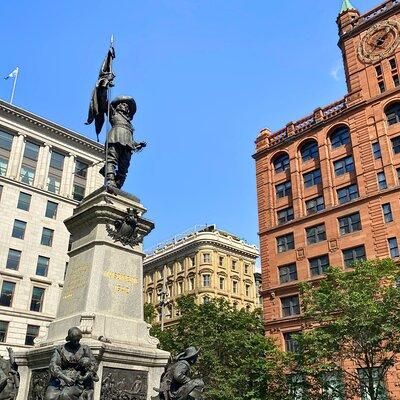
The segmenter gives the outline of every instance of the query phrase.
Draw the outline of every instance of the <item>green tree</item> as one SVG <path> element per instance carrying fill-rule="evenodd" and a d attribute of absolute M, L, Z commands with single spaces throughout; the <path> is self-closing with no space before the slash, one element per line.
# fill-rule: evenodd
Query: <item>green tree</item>
<path fill-rule="evenodd" d="M 192 297 L 182 297 L 178 302 L 177 306 L 181 315 L 179 322 L 161 332 L 159 327 L 155 325 L 152 330 L 152 334 L 159 338 L 161 347 L 175 355 L 190 345 L 201 347 L 201 353 L 199 359 L 194 368 L 194 375 L 198 374 L 203 377 L 206 385 L 206 398 L 216 400 L 285 400 L 288 394 L 284 372 L 285 366 L 285 355 L 281 353 L 271 339 L 265 337 L 260 311 L 248 312 L 244 310 L 236 310 L 225 301 L 221 299 L 213 300 L 206 304 L 197 305 Z"/>
<path fill-rule="evenodd" d="M 301 287 L 302 306 L 305 330 L 298 337 L 299 349 L 296 359 L 296 371 L 303 377 L 304 391 L 308 397 L 331 399 L 350 398 L 355 395 L 364 399 L 375 400 L 389 399 L 391 395 L 385 391 L 385 378 L 389 369 L 397 362 L 400 349 L 400 289 L 395 285 L 400 276 L 398 267 L 391 259 L 359 262 L 353 265 L 351 270 L 344 271 L 338 268 L 329 268 L 325 278 L 317 284 L 305 283 Z"/>
<path fill-rule="evenodd" d="M 156 309 L 153 304 L 149 303 L 144 303 L 144 319 L 147 323 L 152 324 L 154 321 L 157 315 L 157 313 Z"/>

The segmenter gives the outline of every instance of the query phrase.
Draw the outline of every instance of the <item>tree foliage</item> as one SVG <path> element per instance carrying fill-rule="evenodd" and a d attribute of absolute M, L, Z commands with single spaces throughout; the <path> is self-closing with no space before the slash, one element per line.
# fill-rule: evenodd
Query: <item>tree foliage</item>
<path fill-rule="evenodd" d="M 332 399 L 337 399 L 340 391 L 345 398 L 351 398 L 355 395 L 372 400 L 379 400 L 390 398 L 390 394 L 384 395 L 385 378 L 389 369 L 398 361 L 400 346 L 400 289 L 395 285 L 400 276 L 398 267 L 391 259 L 359 262 L 354 265 L 354 269 L 346 271 L 336 268 L 330 268 L 325 278 L 316 285 L 308 283 L 302 284 L 301 291 L 304 316 L 304 324 L 307 328 L 298 336 L 299 350 L 296 359 L 296 371 L 305 378 L 305 391 L 309 397 Z M 329 377 L 342 377 L 343 388 L 334 384 L 329 387 Z M 322 397 L 320 389 L 325 389 Z"/>
<path fill-rule="evenodd" d="M 213 300 L 206 304 L 197 305 L 192 297 L 183 297 L 178 300 L 177 306 L 181 315 L 179 322 L 161 332 L 156 324 L 152 329 L 152 334 L 159 338 L 161 347 L 175 355 L 191 345 L 201 348 L 201 354 L 197 363 L 194 368 L 194 376 L 199 375 L 203 377 L 206 385 L 206 398 L 216 400 L 273 400 L 277 399 L 285 400 L 287 396 L 286 378 L 284 373 L 285 355 L 281 353 L 272 341 L 265 337 L 261 315 L 261 311 L 248 312 L 244 310 L 236 310 L 225 301 L 221 299 Z"/>

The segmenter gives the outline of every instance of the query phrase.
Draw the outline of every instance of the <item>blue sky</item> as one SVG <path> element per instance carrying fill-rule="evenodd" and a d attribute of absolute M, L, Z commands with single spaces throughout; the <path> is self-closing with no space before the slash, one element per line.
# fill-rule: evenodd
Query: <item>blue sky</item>
<path fill-rule="evenodd" d="M 136 194 L 148 209 L 147 216 L 156 223 L 156 228 L 146 240 L 145 247 L 149 248 L 197 224 L 212 223 L 258 245 L 258 228 L 254 161 L 251 157 L 254 150 L 254 141 L 260 129 L 266 127 L 276 130 L 324 105 L 342 97 L 346 91 L 343 75 L 341 55 L 337 45 L 336 19 L 342 0 L 292 0 L 286 1 L 252 0 L 123 0 L 115 2 L 89 1 L 20 0 L 0 2 L 2 53 L 0 60 L 0 75 L 5 76 L 17 66 L 21 69 L 14 104 L 95 139 L 94 128 L 84 125 L 91 92 L 111 34 L 115 35 L 117 56 L 114 66 L 117 76 L 114 94 L 131 94 L 136 100 L 139 108 L 134 120 L 136 139 L 148 141 L 148 147 L 134 158 L 125 189 Z M 363 13 L 378 4 L 376 0 L 353 0 L 353 4 Z M 0 97 L 8 101 L 13 82 L 1 80 Z"/>

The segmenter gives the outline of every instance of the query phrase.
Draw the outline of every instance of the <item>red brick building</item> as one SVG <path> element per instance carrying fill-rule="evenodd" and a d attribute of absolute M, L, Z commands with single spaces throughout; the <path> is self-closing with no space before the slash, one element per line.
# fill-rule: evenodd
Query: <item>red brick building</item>
<path fill-rule="evenodd" d="M 289 334 L 300 330 L 299 312 L 298 282 L 320 279 L 328 265 L 347 267 L 356 259 L 399 257 L 400 225 L 395 223 L 400 219 L 400 0 L 391 0 L 362 15 L 348 1 L 344 0 L 337 22 L 339 29 L 339 46 L 342 52 L 348 93 L 343 99 L 321 108 L 299 121 L 287 123 L 286 127 L 274 133 L 266 129 L 261 131 L 256 141 L 256 165 L 264 312 L 266 332 L 279 340 L 283 348 L 290 350 L 293 345 Z M 393 374 L 389 379 L 389 385 L 400 384 L 400 376 Z"/>

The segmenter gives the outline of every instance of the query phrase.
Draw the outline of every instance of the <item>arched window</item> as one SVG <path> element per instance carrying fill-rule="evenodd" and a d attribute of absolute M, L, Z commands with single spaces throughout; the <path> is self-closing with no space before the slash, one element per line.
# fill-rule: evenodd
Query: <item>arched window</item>
<path fill-rule="evenodd" d="M 203 304 L 207 304 L 210 303 L 210 297 L 206 296 L 204 297 L 203 298 Z"/>
<path fill-rule="evenodd" d="M 303 163 L 304 162 L 313 159 L 317 159 L 319 155 L 318 149 L 318 145 L 316 141 L 312 140 L 307 142 L 302 145 L 300 150 Z"/>
<path fill-rule="evenodd" d="M 341 126 L 333 131 L 330 136 L 330 139 L 332 148 L 337 148 L 346 144 L 350 143 L 350 134 L 349 130 L 347 126 Z"/>
<path fill-rule="evenodd" d="M 289 169 L 290 165 L 289 156 L 285 153 L 283 153 L 275 158 L 273 162 L 275 171 L 277 173 L 285 171 L 288 169 Z"/>
<path fill-rule="evenodd" d="M 400 102 L 396 102 L 385 109 L 385 113 L 387 118 L 388 125 L 392 125 L 400 122 Z"/>

